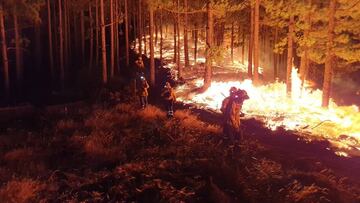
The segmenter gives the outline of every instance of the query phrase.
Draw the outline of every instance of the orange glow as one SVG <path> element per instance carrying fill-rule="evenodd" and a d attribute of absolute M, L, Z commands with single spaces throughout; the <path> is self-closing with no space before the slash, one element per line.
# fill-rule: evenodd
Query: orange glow
<path fill-rule="evenodd" d="M 295 68 L 292 71 L 292 79 L 293 89 L 291 98 L 287 97 L 286 92 L 286 84 L 278 82 L 263 86 L 257 87 L 253 85 L 251 80 L 240 81 L 213 82 L 210 88 L 205 92 L 201 94 L 186 94 L 189 85 L 180 86 L 177 90 L 179 95 L 183 95 L 178 99 L 185 103 L 192 103 L 196 104 L 200 107 L 209 108 L 213 110 L 219 111 L 222 101 L 228 94 L 230 87 L 234 86 L 246 90 L 251 98 L 244 103 L 243 112 L 249 117 L 253 117 L 263 120 L 269 129 L 274 130 L 281 126 L 289 130 L 296 130 L 300 132 L 304 135 L 312 135 L 305 138 L 309 140 L 316 139 L 324 139 L 328 140 L 335 146 L 340 149 L 353 150 L 360 150 L 360 115 L 358 106 L 337 106 L 332 100 L 329 109 L 325 109 L 321 107 L 322 92 L 318 90 L 313 91 L 305 86 L 302 90 L 301 87 L 301 81 Z M 200 79 L 195 81 L 193 85 L 200 87 L 203 81 Z M 347 156 L 347 153 L 338 150 L 337 154 L 343 156 Z"/>

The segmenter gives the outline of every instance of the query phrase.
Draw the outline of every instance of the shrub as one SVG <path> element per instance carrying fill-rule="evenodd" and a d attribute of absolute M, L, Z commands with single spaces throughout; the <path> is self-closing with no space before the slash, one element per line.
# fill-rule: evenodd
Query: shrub
<path fill-rule="evenodd" d="M 94 129 L 108 129 L 113 127 L 115 123 L 115 119 L 114 112 L 106 110 L 97 110 L 86 120 L 85 121 L 85 126 Z"/>
<path fill-rule="evenodd" d="M 147 122 L 153 122 L 159 119 L 165 119 L 166 117 L 166 113 L 160 109 L 154 106 L 149 105 L 148 107 L 142 110 L 137 112 L 137 115 L 143 120 Z"/>
<path fill-rule="evenodd" d="M 37 175 L 42 174 L 47 171 L 46 170 L 45 158 L 46 154 L 43 152 L 35 152 L 35 150 L 31 148 L 22 148 L 18 149 L 15 149 L 8 152 L 3 156 L 3 160 L 5 161 L 6 165 L 6 167 L 10 169 L 12 172 L 16 172 L 21 174 L 30 175 Z"/>
<path fill-rule="evenodd" d="M 15 149 L 8 152 L 3 156 L 3 159 L 8 162 L 20 162 L 28 160 L 33 160 L 34 154 L 34 153 L 33 149 L 29 148 L 22 148 L 20 149 Z"/>
<path fill-rule="evenodd" d="M 99 131 L 95 131 L 85 140 L 84 145 L 84 150 L 89 157 L 102 160 L 105 161 L 116 161 L 120 159 L 122 154 L 121 149 L 118 142 L 115 138 L 113 133 L 109 132 Z"/>
<path fill-rule="evenodd" d="M 24 179 L 20 180 L 13 180 L 9 182 L 0 189 L 0 196 L 1 202 L 12 203 L 23 203 L 31 201 L 34 201 L 37 196 L 42 189 L 44 188 L 44 184 L 38 181 L 30 179 Z"/>

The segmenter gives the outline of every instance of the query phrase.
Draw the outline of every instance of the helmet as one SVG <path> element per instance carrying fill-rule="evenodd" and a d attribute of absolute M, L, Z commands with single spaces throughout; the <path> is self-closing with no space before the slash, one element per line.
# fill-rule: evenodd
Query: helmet
<path fill-rule="evenodd" d="M 237 88 L 233 86 L 233 87 L 230 88 L 230 95 L 232 95 L 236 93 L 237 89 Z"/>
<path fill-rule="evenodd" d="M 239 103 L 243 104 L 242 103 L 246 100 L 250 98 L 249 97 L 246 91 L 244 90 L 243 90 L 240 89 L 236 91 L 232 96 L 232 97 L 234 101 L 234 102 Z"/>

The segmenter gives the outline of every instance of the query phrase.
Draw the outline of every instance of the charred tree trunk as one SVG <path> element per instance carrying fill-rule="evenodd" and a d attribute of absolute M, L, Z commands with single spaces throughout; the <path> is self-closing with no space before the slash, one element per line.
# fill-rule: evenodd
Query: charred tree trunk
<path fill-rule="evenodd" d="M 288 48 L 287 61 L 287 65 L 286 84 L 286 88 L 288 96 L 290 96 L 292 91 L 291 76 L 292 67 L 293 61 L 293 44 L 294 26 L 294 17 L 292 14 L 290 17 L 288 35 Z"/>
<path fill-rule="evenodd" d="M 155 67 L 154 50 L 154 38 L 153 33 L 154 35 L 154 11 L 152 7 L 150 6 L 150 25 L 150 60 L 150 82 L 152 86 L 155 86 Z"/>
<path fill-rule="evenodd" d="M 323 107 L 327 107 L 329 106 L 331 90 L 333 73 L 333 65 L 334 55 L 333 51 L 334 41 L 335 18 L 336 8 L 336 0 L 332 0 L 330 1 L 329 10 L 329 20 L 328 27 L 326 51 L 325 68 L 323 87 L 322 104 Z"/>
<path fill-rule="evenodd" d="M 105 22 L 104 5 L 104 0 L 100 0 L 100 15 L 101 33 L 101 43 L 102 61 L 102 80 L 103 84 L 106 84 L 108 80 L 107 71 L 107 61 L 106 56 L 107 58 L 106 47 L 106 39 L 105 26 Z"/>
<path fill-rule="evenodd" d="M 252 68 L 253 54 L 254 36 L 254 8 L 251 8 L 251 12 L 250 19 L 251 17 L 250 28 L 250 35 L 249 42 L 248 59 L 248 77 L 251 78 L 252 78 Z"/>
<path fill-rule="evenodd" d="M 5 98 L 7 99 L 9 98 L 10 88 L 9 70 L 8 55 L 7 50 L 6 35 L 5 30 L 4 15 L 4 11 L 2 5 L 2 3 L 0 3 L 0 23 L 1 41 L 2 51 L 3 69 L 4 84 L 5 92 Z"/>
<path fill-rule="evenodd" d="M 260 83 L 259 78 L 259 74 L 258 72 L 260 59 L 259 54 L 260 54 L 259 37 L 259 24 L 260 26 L 259 19 L 259 14 L 260 0 L 256 0 L 255 4 L 254 21 L 254 76 L 253 78 L 254 84 L 258 85 Z"/>
<path fill-rule="evenodd" d="M 212 8 L 212 4 L 213 3 L 209 2 L 207 4 L 207 14 L 208 20 L 207 18 L 206 37 L 206 60 L 205 69 L 204 84 L 203 89 L 205 90 L 210 87 L 212 78 L 212 60 L 211 51 L 213 43 L 214 23 L 214 18 Z"/>

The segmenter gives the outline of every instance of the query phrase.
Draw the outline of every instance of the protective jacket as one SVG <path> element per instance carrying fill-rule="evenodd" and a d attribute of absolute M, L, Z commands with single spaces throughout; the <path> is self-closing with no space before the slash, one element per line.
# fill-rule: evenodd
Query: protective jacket
<path fill-rule="evenodd" d="M 175 102 L 176 100 L 176 96 L 174 90 L 170 87 L 165 87 L 162 92 L 161 95 L 165 100 L 170 101 L 171 101 Z"/>
<path fill-rule="evenodd" d="M 148 85 L 147 81 L 142 81 L 139 88 L 138 89 L 138 95 L 141 96 L 148 96 L 148 92 L 149 84 Z"/>

